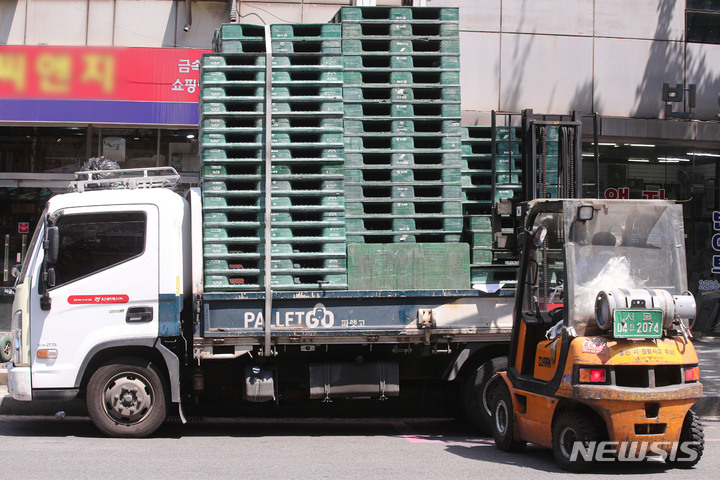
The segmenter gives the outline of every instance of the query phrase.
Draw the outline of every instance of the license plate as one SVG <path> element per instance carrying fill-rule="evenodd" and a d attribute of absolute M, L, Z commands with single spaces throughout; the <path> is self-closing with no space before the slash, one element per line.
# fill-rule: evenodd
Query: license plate
<path fill-rule="evenodd" d="M 662 335 L 662 329 L 663 311 L 658 309 L 616 309 L 614 316 L 614 338 L 660 338 Z"/>

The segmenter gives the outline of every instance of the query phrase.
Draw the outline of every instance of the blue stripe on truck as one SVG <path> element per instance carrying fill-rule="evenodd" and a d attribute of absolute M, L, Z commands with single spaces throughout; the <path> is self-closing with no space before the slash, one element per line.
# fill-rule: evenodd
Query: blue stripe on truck
<path fill-rule="evenodd" d="M 182 295 L 168 294 L 159 294 L 159 318 L 158 325 L 160 337 L 180 336 L 180 314 L 182 307 L 183 299 Z"/>

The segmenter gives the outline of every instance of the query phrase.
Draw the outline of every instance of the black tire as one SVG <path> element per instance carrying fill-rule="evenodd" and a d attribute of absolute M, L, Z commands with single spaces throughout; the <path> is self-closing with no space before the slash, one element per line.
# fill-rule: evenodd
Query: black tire
<path fill-rule="evenodd" d="M 0 362 L 5 363 L 11 361 L 12 357 L 12 341 L 10 335 L 3 335 L 0 339 Z"/>
<path fill-rule="evenodd" d="M 521 450 L 525 447 L 526 442 L 521 440 L 515 440 L 514 435 L 514 412 L 511 394 L 507 386 L 503 380 L 494 391 L 491 403 L 492 417 L 492 434 L 497 448 L 502 451 L 513 452 Z"/>
<path fill-rule="evenodd" d="M 573 447 L 576 442 L 582 442 L 587 449 L 589 442 L 598 442 L 598 432 L 594 423 L 590 417 L 583 412 L 577 411 L 570 411 L 559 414 L 552 427 L 552 436 L 553 454 L 558 465 L 565 470 L 573 472 L 584 472 L 589 470 L 594 464 L 594 458 L 585 459 L 582 454 L 578 453 L 573 461 L 572 456 Z M 594 457 L 594 450 L 588 448 Z"/>
<path fill-rule="evenodd" d="M 680 448 L 674 458 L 668 456 L 665 460 L 668 465 L 677 468 L 690 468 L 696 465 L 700 460 L 704 451 L 704 433 L 703 426 L 699 418 L 692 409 L 687 412 L 682 427 L 680 437 Z M 693 442 L 691 445 L 685 442 Z"/>
<path fill-rule="evenodd" d="M 125 358 L 103 365 L 92 376 L 87 386 L 86 402 L 89 415 L 97 428 L 107 435 L 115 437 L 142 438 L 151 434 L 164 422 L 167 412 L 166 389 L 162 374 L 151 362 L 137 358 Z"/>
<path fill-rule="evenodd" d="M 492 392 L 488 392 L 487 389 L 489 380 L 498 372 L 507 370 L 507 357 L 497 357 L 489 360 L 480 365 L 477 369 L 470 373 L 464 381 L 461 397 L 461 407 L 464 418 L 474 427 L 482 433 L 489 435 L 492 433 L 492 416 L 489 401 L 492 397 Z"/>

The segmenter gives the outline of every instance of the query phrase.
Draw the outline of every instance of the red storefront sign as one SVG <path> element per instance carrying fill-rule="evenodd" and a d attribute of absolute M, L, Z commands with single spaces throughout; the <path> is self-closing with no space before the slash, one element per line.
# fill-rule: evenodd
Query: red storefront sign
<path fill-rule="evenodd" d="M 109 121 L 113 123 L 164 123 L 174 119 L 167 112 L 195 114 L 190 117 L 180 116 L 170 123 L 197 124 L 198 80 L 201 54 L 210 50 L 193 49 L 149 48 L 24 46 L 0 46 L 0 120 L 73 121 Z M 73 102 L 71 111 L 67 110 L 69 101 Z M 108 116 L 108 107 L 115 116 Z M 163 113 L 163 106 L 170 110 Z M 148 104 L 155 108 L 147 108 Z"/>

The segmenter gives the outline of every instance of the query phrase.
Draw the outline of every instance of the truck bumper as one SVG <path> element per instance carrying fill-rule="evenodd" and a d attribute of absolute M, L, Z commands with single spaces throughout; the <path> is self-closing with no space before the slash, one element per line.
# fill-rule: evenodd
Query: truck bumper
<path fill-rule="evenodd" d="M 31 374 L 30 367 L 15 367 L 12 363 L 7 366 L 8 374 L 8 391 L 11 395 L 13 399 L 20 401 L 32 401 Z"/>

